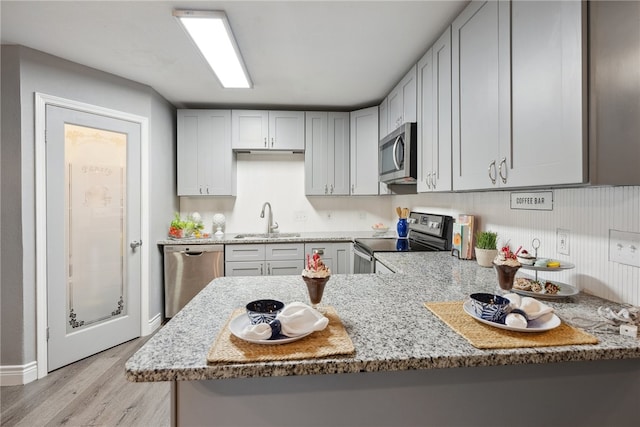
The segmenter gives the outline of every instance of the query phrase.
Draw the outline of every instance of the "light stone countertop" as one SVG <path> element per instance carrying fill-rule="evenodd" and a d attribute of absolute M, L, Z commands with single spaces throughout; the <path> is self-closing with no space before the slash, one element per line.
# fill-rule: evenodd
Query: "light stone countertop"
<path fill-rule="evenodd" d="M 619 335 L 589 331 L 601 341 L 595 345 L 564 346 L 494 350 L 481 350 L 472 346 L 423 306 L 424 302 L 462 300 L 472 292 L 495 292 L 497 288 L 494 270 L 480 267 L 473 261 L 458 260 L 448 252 L 379 254 L 379 258 L 390 268 L 410 274 L 366 275 L 334 275 L 326 286 L 323 303 L 335 308 L 355 346 L 356 353 L 353 357 L 255 363 L 207 365 L 206 357 L 210 347 L 233 310 L 254 299 L 273 298 L 286 302 L 307 301 L 307 290 L 299 276 L 243 277 L 228 277 L 215 279 L 125 363 L 128 380 L 140 382 L 237 378 L 366 372 L 545 363 L 571 361 L 621 359 L 640 359 L 640 340 Z M 569 324 L 577 316 L 598 321 L 596 308 L 603 305 L 613 305 L 602 299 L 581 293 L 574 297 L 547 302 L 561 319 Z"/>
<path fill-rule="evenodd" d="M 187 238 L 185 239 L 166 239 L 157 241 L 157 245 L 173 245 L 214 244 L 243 244 L 266 243 L 288 243 L 325 242 L 352 242 L 357 238 L 370 238 L 374 237 L 387 238 L 397 238 L 395 230 L 391 229 L 384 233 L 372 231 L 339 231 L 333 232 L 329 231 L 321 232 L 287 232 L 275 233 L 284 235 L 295 234 L 299 234 L 299 236 L 291 237 L 278 237 L 274 238 L 260 237 L 234 238 L 238 234 L 261 234 L 252 232 L 248 233 L 238 232 L 229 232 L 220 238 L 213 237 L 204 239 Z"/>

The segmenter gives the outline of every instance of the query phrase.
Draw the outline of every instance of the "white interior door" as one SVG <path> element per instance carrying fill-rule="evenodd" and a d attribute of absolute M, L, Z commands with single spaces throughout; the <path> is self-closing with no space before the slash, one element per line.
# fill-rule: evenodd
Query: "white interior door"
<path fill-rule="evenodd" d="M 141 257 L 139 248 L 140 240 L 140 153 L 141 133 L 140 124 L 129 121 L 47 104 L 46 114 L 47 291 L 48 335 L 48 372 L 126 341 L 140 336 L 140 295 Z"/>

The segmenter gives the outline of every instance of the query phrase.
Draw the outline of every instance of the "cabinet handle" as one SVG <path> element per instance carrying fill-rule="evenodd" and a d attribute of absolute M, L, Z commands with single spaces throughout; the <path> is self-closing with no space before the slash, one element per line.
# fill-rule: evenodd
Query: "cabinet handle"
<path fill-rule="evenodd" d="M 207 187 L 206 190 L 207 194 L 211 194 L 209 192 L 209 187 Z"/>
<path fill-rule="evenodd" d="M 503 157 L 499 165 L 499 174 L 503 183 L 507 184 L 506 168 L 506 157 Z M 503 164 L 505 167 L 505 173 L 503 176 Z"/>
<path fill-rule="evenodd" d="M 202 194 L 203 194 L 202 187 L 199 188 L 199 193 Z"/>
<path fill-rule="evenodd" d="M 328 188 L 327 184 L 325 184 L 324 189 L 324 194 L 327 195 L 328 193 Z"/>
<path fill-rule="evenodd" d="M 330 186 L 330 194 L 333 194 L 334 190 L 334 187 L 332 183 Z"/>
<path fill-rule="evenodd" d="M 425 180 L 428 188 L 431 189 L 431 173 L 428 173 Z"/>
<path fill-rule="evenodd" d="M 355 192 L 354 185 L 353 183 L 351 186 L 351 193 L 353 194 Z"/>
<path fill-rule="evenodd" d="M 488 168 L 488 174 L 492 184 L 495 184 L 496 182 L 496 164 L 495 160 L 491 162 Z M 493 171 L 493 176 L 492 173 L 492 169 Z"/>
<path fill-rule="evenodd" d="M 267 148 L 268 146 L 267 137 L 265 137 L 264 140 L 264 147 Z"/>
<path fill-rule="evenodd" d="M 263 276 L 264 274 L 263 269 L 263 265 L 260 265 L 260 275 Z"/>
<path fill-rule="evenodd" d="M 274 138 L 271 138 L 271 147 L 274 147 Z"/>
<path fill-rule="evenodd" d="M 271 271 L 270 264 L 267 264 L 267 275 L 271 276 L 269 275 L 271 275 Z"/>

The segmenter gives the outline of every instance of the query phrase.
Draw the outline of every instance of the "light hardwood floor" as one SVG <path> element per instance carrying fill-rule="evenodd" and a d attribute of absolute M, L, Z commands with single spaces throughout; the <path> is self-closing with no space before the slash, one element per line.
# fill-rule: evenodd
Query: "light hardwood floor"
<path fill-rule="evenodd" d="M 0 426 L 127 426 L 170 426 L 170 382 L 148 383 L 133 383 L 126 380 L 124 366 L 128 359 L 149 337 L 136 339 L 54 371 L 44 378 L 22 386 L 0 387 Z"/>

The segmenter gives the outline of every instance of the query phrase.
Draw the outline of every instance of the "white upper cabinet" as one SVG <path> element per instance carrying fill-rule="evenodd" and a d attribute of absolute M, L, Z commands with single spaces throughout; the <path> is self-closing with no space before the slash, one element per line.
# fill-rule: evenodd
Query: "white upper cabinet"
<path fill-rule="evenodd" d="M 394 88 L 387 97 L 388 118 L 387 127 L 387 131 L 384 136 L 396 129 L 406 122 L 415 122 L 417 119 L 417 100 L 416 102 L 417 90 L 416 84 L 417 76 L 416 65 L 414 65 Z"/>
<path fill-rule="evenodd" d="M 349 158 L 350 154 L 349 147 L 349 112 L 305 112 L 305 139 L 306 143 L 305 152 L 305 194 L 310 195 L 349 195 L 350 163 Z"/>
<path fill-rule="evenodd" d="M 417 192 L 450 191 L 452 187 L 451 153 L 452 148 L 451 129 L 451 31 L 449 27 L 417 64 L 417 86 L 418 102 L 417 107 L 418 119 L 417 123 L 418 137 L 418 177 Z"/>
<path fill-rule="evenodd" d="M 453 190 L 466 190 L 571 184 L 586 182 L 585 97 L 583 75 L 583 22 L 585 5 L 580 2 L 490 2 L 471 2 L 452 24 L 453 128 Z"/>
<path fill-rule="evenodd" d="M 232 146 L 234 150 L 269 150 L 304 151 L 304 112 L 294 111 L 236 110 L 232 110 Z"/>
<path fill-rule="evenodd" d="M 177 111 L 177 191 L 179 196 L 236 195 L 236 158 L 231 147 L 231 110 L 198 110 L 182 109 Z"/>
<path fill-rule="evenodd" d="M 501 158 L 510 153 L 512 158 L 507 158 L 506 184 L 501 177 L 501 183 L 511 187 L 524 186 L 573 184 L 586 182 L 587 176 L 586 87 L 584 76 L 586 57 L 583 58 L 583 21 L 587 14 L 582 11 L 587 6 L 582 2 L 576 1 L 520 2 L 511 2 L 511 112 L 512 132 L 511 151 L 505 150 Z"/>
<path fill-rule="evenodd" d="M 379 106 L 379 138 L 381 139 L 389 133 L 388 120 L 388 98 L 385 98 Z"/>
<path fill-rule="evenodd" d="M 350 162 L 351 166 L 350 171 L 351 195 L 378 195 L 379 191 L 378 178 L 379 178 L 378 167 L 378 147 L 379 143 L 378 130 L 378 107 L 375 106 L 355 111 L 350 113 L 350 145 L 351 151 Z"/>
<path fill-rule="evenodd" d="M 501 145 L 507 146 L 510 139 L 508 76 L 500 81 L 501 67 L 508 66 L 508 45 L 504 46 L 499 42 L 501 35 L 499 23 L 503 23 L 508 28 L 508 2 L 471 2 L 452 23 L 452 48 L 453 113 L 452 119 L 453 131 L 453 186 L 456 190 L 493 188 L 498 186 L 497 171 Z M 501 58 L 506 52 L 507 58 Z M 502 9 L 507 9 L 504 14 Z"/>

